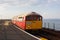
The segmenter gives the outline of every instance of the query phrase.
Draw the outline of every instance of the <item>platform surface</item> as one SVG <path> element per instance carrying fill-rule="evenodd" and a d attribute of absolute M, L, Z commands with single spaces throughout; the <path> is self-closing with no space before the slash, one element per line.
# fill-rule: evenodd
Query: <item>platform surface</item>
<path fill-rule="evenodd" d="M 35 38 L 31 36 L 30 36 L 27 34 L 16 28 L 14 27 L 16 26 L 5 23 L 1 24 L 0 22 L 0 40 L 39 40 Z"/>

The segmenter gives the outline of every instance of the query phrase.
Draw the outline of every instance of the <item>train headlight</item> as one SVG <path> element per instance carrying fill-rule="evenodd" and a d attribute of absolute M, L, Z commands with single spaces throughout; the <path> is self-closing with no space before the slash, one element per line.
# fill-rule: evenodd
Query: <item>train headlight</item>
<path fill-rule="evenodd" d="M 26 27 L 29 29 L 31 29 L 31 26 Z"/>

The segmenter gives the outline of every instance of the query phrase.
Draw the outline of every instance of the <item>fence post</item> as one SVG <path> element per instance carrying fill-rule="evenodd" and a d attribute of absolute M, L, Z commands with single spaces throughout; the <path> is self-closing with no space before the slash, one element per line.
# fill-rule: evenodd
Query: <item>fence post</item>
<path fill-rule="evenodd" d="M 46 29 L 46 22 L 44 22 L 44 26 Z"/>
<path fill-rule="evenodd" d="M 55 31 L 55 23 L 53 23 L 53 28 Z"/>
<path fill-rule="evenodd" d="M 49 22 L 48 24 L 48 30 L 49 28 Z"/>

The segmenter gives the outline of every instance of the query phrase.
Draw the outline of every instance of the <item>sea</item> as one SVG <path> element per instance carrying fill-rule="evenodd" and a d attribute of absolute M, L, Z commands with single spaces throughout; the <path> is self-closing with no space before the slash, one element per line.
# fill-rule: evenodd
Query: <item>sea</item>
<path fill-rule="evenodd" d="M 60 31 L 60 19 L 43 19 L 43 27 L 46 28 L 53 29 L 59 31 Z"/>

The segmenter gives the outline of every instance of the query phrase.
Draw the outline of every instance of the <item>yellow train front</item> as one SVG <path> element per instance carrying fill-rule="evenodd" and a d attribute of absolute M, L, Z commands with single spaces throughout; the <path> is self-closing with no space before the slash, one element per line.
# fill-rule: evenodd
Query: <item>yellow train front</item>
<path fill-rule="evenodd" d="M 25 30 L 38 30 L 42 29 L 42 16 L 36 13 L 36 12 L 32 12 L 29 14 L 27 14 L 23 15 L 25 14 L 17 16 L 13 18 L 12 23 L 16 25 L 22 29 Z"/>
<path fill-rule="evenodd" d="M 38 30 L 42 29 L 42 16 L 34 12 L 32 12 L 32 13 L 26 16 L 26 30 Z"/>

